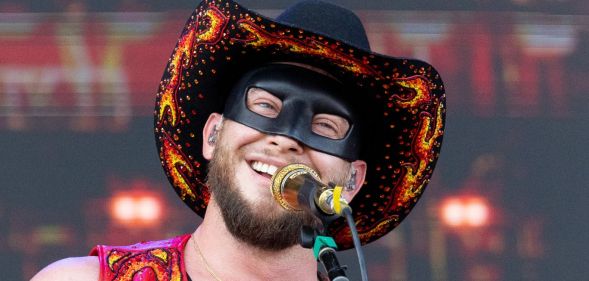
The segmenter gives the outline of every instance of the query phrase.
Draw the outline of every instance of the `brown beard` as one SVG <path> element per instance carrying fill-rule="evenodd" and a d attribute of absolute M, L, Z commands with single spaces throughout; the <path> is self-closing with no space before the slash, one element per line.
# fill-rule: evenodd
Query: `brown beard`
<path fill-rule="evenodd" d="M 313 216 L 305 212 L 289 212 L 275 208 L 272 204 L 265 202 L 258 204 L 249 204 L 242 195 L 234 181 L 236 161 L 223 143 L 220 136 L 212 158 L 208 167 L 208 176 L 207 183 L 216 202 L 220 208 L 226 227 L 235 238 L 250 245 L 266 251 L 279 251 L 297 245 L 301 227 L 305 225 L 313 226 L 318 222 Z"/>

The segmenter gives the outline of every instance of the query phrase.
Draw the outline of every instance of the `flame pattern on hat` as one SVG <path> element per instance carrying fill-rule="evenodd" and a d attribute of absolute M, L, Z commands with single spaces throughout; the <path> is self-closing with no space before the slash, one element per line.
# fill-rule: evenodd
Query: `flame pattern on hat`
<path fill-rule="evenodd" d="M 213 44 L 220 40 L 221 33 L 227 23 L 225 16 L 217 9 L 211 8 L 201 15 L 207 18 L 210 23 L 199 32 L 200 26 L 194 24 L 187 28 L 189 31 L 185 33 L 180 38 L 167 69 L 170 75 L 169 79 L 164 80 L 159 93 L 160 99 L 159 103 L 158 118 L 159 122 L 163 124 L 163 119 L 167 116 L 172 127 L 178 126 L 178 106 L 177 93 L 181 84 L 182 74 L 185 69 L 190 67 L 193 55 L 192 52 L 199 44 Z M 207 206 L 210 195 L 209 191 L 205 188 L 200 190 L 198 198 L 195 194 L 199 188 L 192 182 L 197 179 L 193 174 L 200 172 L 193 168 L 190 162 L 184 155 L 176 143 L 172 140 L 168 134 L 164 134 L 162 138 L 163 146 L 161 150 L 161 158 L 166 171 L 170 174 L 170 178 L 174 187 L 179 190 L 179 195 L 182 200 L 198 201 L 199 197 L 202 197 L 201 205 Z M 197 18 L 196 23 L 201 22 Z M 199 166 L 200 162 L 195 164 Z M 205 184 L 200 183 L 201 186 Z"/>
<path fill-rule="evenodd" d="M 293 38 L 287 38 L 275 35 L 265 31 L 260 27 L 246 20 L 241 20 L 238 25 L 249 32 L 250 38 L 243 40 L 245 44 L 257 48 L 267 48 L 273 46 L 277 46 L 282 49 L 297 53 L 314 56 L 319 56 L 326 57 L 335 62 L 341 67 L 349 71 L 360 74 L 372 75 L 376 72 L 373 70 L 364 63 L 352 58 L 341 52 L 328 46 L 322 44 L 316 43 L 309 46 L 309 43 Z"/>
<path fill-rule="evenodd" d="M 200 44 L 215 44 L 220 38 L 221 32 L 227 23 L 227 21 L 223 14 L 218 9 L 212 8 L 204 12 L 204 17 L 210 19 L 210 25 L 203 32 L 198 33 L 199 26 L 194 25 L 190 28 L 188 28 L 189 32 L 185 33 L 180 39 L 168 67 L 170 77 L 161 94 L 160 108 L 158 113 L 161 120 L 168 112 L 170 121 L 173 126 L 177 125 L 178 106 L 176 100 L 176 94 L 182 78 L 181 75 L 184 69 L 189 67 L 192 61 L 192 51 Z M 197 18 L 196 22 L 200 22 Z"/>
<path fill-rule="evenodd" d="M 195 194 L 197 191 L 196 185 L 192 181 L 197 178 L 194 175 L 198 173 L 186 159 L 180 148 L 166 135 L 163 140 L 162 157 L 165 162 L 165 168 L 170 173 L 173 180 L 173 185 L 179 188 L 181 193 L 179 195 L 182 200 L 187 200 L 187 195 L 191 201 L 197 201 L 197 195 Z M 209 196 L 208 191 L 204 190 L 204 194 L 198 195 L 203 197 L 205 204 L 208 203 Z"/>
<path fill-rule="evenodd" d="M 427 114 L 423 114 L 420 121 L 422 122 L 415 140 L 415 155 L 417 159 L 416 163 L 406 163 L 401 166 L 404 168 L 404 175 L 401 181 L 398 185 L 406 187 L 404 190 L 400 189 L 396 197 L 399 206 L 420 195 L 424 187 L 428 183 L 428 179 L 425 178 L 425 170 L 427 169 L 428 163 L 434 161 L 434 155 L 431 153 L 434 140 L 442 135 L 442 129 L 441 112 L 443 107 L 440 103 L 438 106 L 438 113 L 436 117 L 430 116 Z M 431 130 L 431 123 L 433 118 L 437 118 L 435 127 Z"/>

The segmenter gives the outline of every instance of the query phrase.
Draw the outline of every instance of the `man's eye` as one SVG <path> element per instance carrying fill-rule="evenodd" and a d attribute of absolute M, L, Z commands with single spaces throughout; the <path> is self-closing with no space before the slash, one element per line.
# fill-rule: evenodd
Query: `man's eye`
<path fill-rule="evenodd" d="M 276 118 L 279 114 L 281 109 L 282 103 L 280 99 L 268 92 L 262 89 L 253 87 L 248 90 L 247 97 L 247 106 L 249 110 L 259 115 L 270 118 Z"/>
<path fill-rule="evenodd" d="M 315 122 L 314 125 L 326 130 L 330 130 L 334 132 L 338 131 L 337 130 L 332 124 L 325 122 Z"/>
<path fill-rule="evenodd" d="M 275 110 L 275 109 L 271 104 L 263 102 L 259 102 L 254 104 L 257 106 L 265 109 L 270 109 Z"/>
<path fill-rule="evenodd" d="M 312 125 L 312 131 L 317 134 L 331 139 L 342 139 L 346 134 L 349 128 L 349 123 L 343 118 L 339 116 L 327 114 L 318 114 L 314 119 Z"/>
<path fill-rule="evenodd" d="M 263 116 L 273 118 L 278 116 L 279 112 L 279 111 L 276 107 L 276 106 L 269 102 L 259 101 L 261 102 L 254 102 L 253 106 L 249 109 L 254 112 Z"/>

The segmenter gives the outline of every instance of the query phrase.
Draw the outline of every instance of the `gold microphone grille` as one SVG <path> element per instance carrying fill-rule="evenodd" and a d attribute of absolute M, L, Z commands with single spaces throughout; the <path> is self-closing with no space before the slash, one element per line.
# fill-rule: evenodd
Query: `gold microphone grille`
<path fill-rule="evenodd" d="M 275 200 L 285 209 L 293 211 L 300 211 L 296 197 L 296 192 L 300 186 L 299 182 L 291 184 L 293 181 L 297 181 L 297 177 L 304 175 L 310 175 L 319 181 L 320 179 L 318 173 L 311 168 L 303 164 L 290 164 L 277 171 L 272 177 L 272 181 L 271 192 Z"/>

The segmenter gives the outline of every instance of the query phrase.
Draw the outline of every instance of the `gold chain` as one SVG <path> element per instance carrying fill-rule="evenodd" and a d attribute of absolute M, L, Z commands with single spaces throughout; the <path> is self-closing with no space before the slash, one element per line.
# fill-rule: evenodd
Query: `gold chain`
<path fill-rule="evenodd" d="M 197 251 L 201 259 L 201 260 L 205 266 L 205 268 L 210 275 L 217 281 L 222 281 L 212 270 L 210 267 L 201 251 L 201 250 L 194 236 L 194 232 L 192 235 L 192 238 L 194 242 L 195 248 Z"/>

